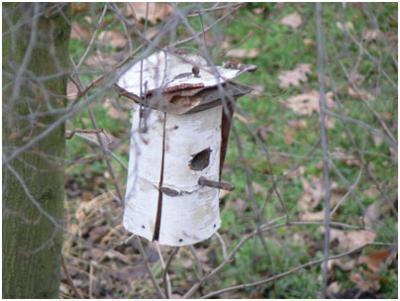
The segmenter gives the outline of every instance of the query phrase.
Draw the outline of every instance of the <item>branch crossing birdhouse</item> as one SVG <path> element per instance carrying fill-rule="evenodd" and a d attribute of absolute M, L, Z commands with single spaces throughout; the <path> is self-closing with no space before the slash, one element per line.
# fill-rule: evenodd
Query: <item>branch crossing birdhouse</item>
<path fill-rule="evenodd" d="M 234 107 L 234 100 L 239 96 L 249 93 L 251 89 L 246 86 L 233 82 L 232 79 L 245 72 L 254 70 L 256 66 L 227 64 L 223 67 L 217 66 L 210 66 L 204 58 L 198 55 L 173 53 L 162 50 L 134 64 L 119 76 L 116 86 L 121 94 L 133 100 L 131 140 L 129 154 L 129 165 L 123 222 L 124 226 L 128 231 L 152 241 L 158 241 L 161 245 L 178 246 L 193 244 L 209 238 L 220 228 L 219 197 L 219 189 L 232 189 L 232 186 L 220 180 Z"/>

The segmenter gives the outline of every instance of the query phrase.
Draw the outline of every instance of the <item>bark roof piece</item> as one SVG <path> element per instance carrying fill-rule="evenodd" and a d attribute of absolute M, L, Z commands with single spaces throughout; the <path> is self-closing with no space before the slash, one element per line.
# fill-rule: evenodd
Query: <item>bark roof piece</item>
<path fill-rule="evenodd" d="M 162 50 L 151 55 L 143 60 L 142 67 L 140 61 L 133 65 L 119 77 L 116 85 L 121 94 L 127 96 L 140 103 L 143 103 L 152 108 L 171 113 L 178 114 L 184 114 L 202 110 L 218 105 L 219 101 L 223 98 L 217 86 L 221 84 L 225 95 L 231 95 L 235 97 L 249 93 L 250 89 L 242 85 L 231 83 L 227 85 L 228 82 L 242 73 L 255 70 L 257 66 L 249 65 L 224 65 L 227 67 L 222 67 L 218 66 L 214 67 L 208 66 L 206 60 L 201 56 L 190 54 L 180 54 L 180 55 Z M 197 67 L 200 71 L 199 74 L 191 71 Z M 142 80 L 142 94 L 145 97 L 141 97 L 140 84 Z M 142 78 L 140 78 L 141 70 L 143 71 Z M 199 109 L 195 108 L 199 105 Z"/>

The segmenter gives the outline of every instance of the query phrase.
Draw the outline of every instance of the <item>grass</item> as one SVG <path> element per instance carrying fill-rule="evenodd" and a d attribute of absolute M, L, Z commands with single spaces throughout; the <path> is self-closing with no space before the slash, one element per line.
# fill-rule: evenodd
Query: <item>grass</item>
<path fill-rule="evenodd" d="M 244 152 L 243 156 L 251 171 L 251 181 L 259 184 L 267 190 L 272 187 L 272 175 L 279 177 L 296 163 L 304 166 L 304 179 L 311 181 L 313 177 L 322 177 L 321 163 L 321 151 L 318 147 L 311 156 L 305 158 L 319 139 L 319 115 L 301 117 L 281 104 L 288 98 L 318 87 L 313 6 L 309 4 L 288 5 L 274 4 L 248 4 L 229 22 L 229 26 L 221 27 L 232 48 L 259 49 L 259 55 L 255 58 L 244 58 L 241 62 L 258 65 L 257 73 L 243 75 L 239 81 L 252 85 L 262 85 L 266 91 L 256 99 L 246 95 L 239 100 L 239 112 L 244 112 L 250 121 L 249 126 L 235 119 L 235 124 Z M 317 227 L 281 229 L 266 239 L 266 250 L 258 239 L 250 240 L 236 256 L 233 264 L 226 267 L 221 278 L 213 286 L 218 287 L 251 281 L 285 271 L 290 268 L 316 258 L 321 258 L 322 236 Z M 379 124 L 363 102 L 348 93 L 349 84 L 343 73 L 342 66 L 351 70 L 359 54 L 359 48 L 349 41 L 336 24 L 339 20 L 353 23 L 352 35 L 359 37 L 371 25 L 359 5 L 346 4 L 344 9 L 335 4 L 325 4 L 324 9 L 324 20 L 328 58 L 326 69 L 329 78 L 328 91 L 337 89 L 336 94 L 342 104 L 336 108 L 341 113 L 379 128 Z M 356 193 L 358 201 L 353 195 L 341 206 L 335 220 L 346 223 L 357 224 L 367 206 L 377 201 L 378 195 L 368 196 L 363 191 L 374 186 L 375 181 L 384 187 L 391 183 L 391 193 L 397 192 L 397 167 L 390 158 L 391 154 L 386 143 L 374 143 L 373 137 L 363 128 L 336 120 L 334 128 L 327 130 L 331 153 L 338 147 L 348 154 L 354 155 L 360 150 L 371 168 L 374 181 L 364 171 Z M 229 237 L 229 244 L 255 227 L 253 204 L 247 197 L 246 179 L 235 140 L 231 135 L 223 177 L 235 186 L 235 191 L 226 197 L 225 204 L 221 209 L 222 223 L 221 232 Z M 240 294 L 251 297 L 257 291 L 263 298 L 317 298 L 321 288 L 320 266 L 316 266 L 259 289 L 247 289 Z M 358 73 L 366 77 L 362 87 L 376 93 L 376 99 L 366 103 L 383 116 L 389 116 L 386 121 L 397 120 L 397 94 L 381 73 L 377 71 L 376 64 L 365 54 L 360 62 Z M 301 176 L 290 181 L 280 181 L 278 186 L 291 218 L 298 219 L 298 201 L 303 192 Z M 291 70 L 301 63 L 309 63 L 313 67 L 308 81 L 296 87 L 280 89 L 278 75 L 284 70 Z M 129 120 L 116 120 L 109 117 L 100 99 L 94 108 L 98 124 L 117 138 L 128 132 Z M 393 81 L 397 83 L 397 70 L 389 53 L 381 42 L 365 43 L 366 49 L 370 55 L 379 58 L 381 67 Z M 371 4 L 382 31 L 397 33 L 397 16 L 393 17 L 398 4 Z M 256 205 L 263 208 L 262 219 L 267 221 L 285 214 L 278 199 L 274 194 L 265 204 L 265 194 L 256 192 L 255 201 Z M 380 218 L 381 225 L 374 229 L 377 233 L 376 241 L 395 242 L 397 235 L 397 218 L 390 213 Z M 331 179 L 344 189 L 355 180 L 359 171 L 359 166 L 350 165 L 339 159 L 332 159 L 347 182 L 331 170 Z M 75 160 L 85 154 L 98 152 L 97 147 L 89 146 L 81 139 L 75 138 L 67 142 L 69 160 Z M 387 269 L 382 272 L 387 280 L 383 283 L 379 292 L 389 299 L 397 297 L 397 269 Z M 304 22 L 301 28 L 293 30 L 279 23 L 280 18 L 296 11 L 302 15 Z M 84 173 L 102 174 L 107 168 L 101 160 L 89 166 L 77 166 L 70 173 L 78 176 Z M 305 128 L 293 130 L 293 144 L 287 144 L 285 137 L 289 120 L 306 120 Z M 86 111 L 71 119 L 71 128 L 92 128 Z M 271 155 L 269 160 L 260 144 L 252 136 L 259 128 L 268 128 L 265 145 Z M 339 282 L 343 291 L 354 286 L 349 279 L 349 272 L 335 271 L 334 278 Z M 72 57 L 77 60 L 83 52 L 86 44 L 72 39 L 70 47 Z M 247 209 L 239 210 L 230 204 L 238 198 L 248 203 Z M 127 173 L 116 163 L 119 178 L 122 184 Z M 116 153 L 128 162 L 126 149 L 115 149 Z M 213 55 L 222 60 L 222 51 L 218 48 L 213 50 Z M 197 30 L 202 29 L 197 18 L 190 21 Z M 293 243 L 293 236 L 296 232 L 301 237 L 302 242 Z M 346 129 L 352 133 L 357 148 L 346 135 Z M 255 8 L 265 8 L 262 14 L 253 13 Z M 305 43 L 305 38 L 315 43 Z M 392 129 L 397 137 L 397 127 Z M 92 78 L 88 75 L 85 82 Z"/>

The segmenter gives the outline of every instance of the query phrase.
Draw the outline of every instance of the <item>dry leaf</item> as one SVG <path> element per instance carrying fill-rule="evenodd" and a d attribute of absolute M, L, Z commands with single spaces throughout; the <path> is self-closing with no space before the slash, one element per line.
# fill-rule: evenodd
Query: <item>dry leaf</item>
<path fill-rule="evenodd" d="M 323 180 L 321 179 L 314 179 L 312 183 L 308 182 L 305 178 L 301 179 L 304 191 L 298 202 L 299 209 L 303 211 L 310 211 L 318 206 L 323 198 L 324 194 Z"/>
<path fill-rule="evenodd" d="M 241 212 L 245 211 L 248 205 L 245 201 L 239 198 L 233 200 L 231 206 L 232 204 L 233 210 L 234 208 L 237 212 Z"/>
<path fill-rule="evenodd" d="M 289 126 L 294 129 L 305 129 L 307 126 L 307 121 L 302 119 L 298 120 L 289 120 L 288 123 Z"/>
<path fill-rule="evenodd" d="M 67 99 L 71 101 L 77 100 L 76 99 L 78 95 L 79 91 L 76 85 L 72 81 L 68 80 L 67 85 Z"/>
<path fill-rule="evenodd" d="M 375 100 L 375 98 L 372 94 L 367 92 L 367 91 L 360 89 L 359 88 L 356 92 L 353 88 L 349 87 L 348 90 L 348 94 L 354 98 L 356 99 L 367 100 Z"/>
<path fill-rule="evenodd" d="M 104 31 L 99 34 L 98 39 L 101 45 L 109 45 L 114 48 L 120 49 L 124 48 L 127 44 L 127 40 L 125 36 L 119 32 L 115 31 Z"/>
<path fill-rule="evenodd" d="M 333 259 L 328 261 L 328 270 L 332 270 L 334 267 L 338 267 L 339 268 L 343 271 L 350 271 L 354 268 L 356 264 L 355 260 L 348 259 L 344 258 L 339 258 L 337 259 Z"/>
<path fill-rule="evenodd" d="M 303 41 L 304 45 L 307 46 L 315 46 L 315 41 L 311 39 L 307 38 L 306 37 Z"/>
<path fill-rule="evenodd" d="M 96 67 L 98 68 L 99 66 L 108 67 L 114 66 L 119 62 L 113 56 L 109 55 L 101 55 L 96 53 L 88 58 L 85 62 L 85 64 L 92 67 Z"/>
<path fill-rule="evenodd" d="M 346 153 L 345 150 L 339 147 L 336 147 L 333 152 L 330 153 L 331 157 L 334 159 L 339 160 L 346 165 L 351 167 L 356 166 L 360 166 L 360 163 L 358 159 L 352 154 Z"/>
<path fill-rule="evenodd" d="M 375 133 L 372 133 L 372 139 L 374 143 L 375 146 L 380 147 L 378 146 L 382 145 L 383 141 L 383 137 L 382 136 Z"/>
<path fill-rule="evenodd" d="M 378 280 L 376 278 L 375 280 L 370 278 L 370 277 L 363 276 L 359 273 L 355 273 L 351 274 L 350 279 L 353 283 L 355 283 L 357 288 L 363 292 L 374 292 L 379 290 L 380 288 L 380 284 Z"/>
<path fill-rule="evenodd" d="M 349 251 L 356 248 L 362 247 L 374 241 L 376 234 L 374 231 L 368 230 L 360 230 L 344 231 L 335 229 L 331 229 L 330 234 L 330 238 L 331 242 L 338 240 L 338 248 L 343 251 Z"/>
<path fill-rule="evenodd" d="M 352 22 L 348 21 L 350 22 L 342 23 L 344 22 L 336 22 L 336 25 L 338 29 L 342 31 L 347 30 L 354 30 L 354 26 L 353 26 Z"/>
<path fill-rule="evenodd" d="M 305 116 L 309 116 L 315 112 L 319 112 L 319 92 L 313 89 L 312 91 L 302 94 L 290 97 L 285 101 L 285 105 L 296 112 L 298 115 Z M 326 95 L 326 99 L 328 108 L 332 108 L 334 106 L 333 95 L 330 91 Z"/>
<path fill-rule="evenodd" d="M 279 77 L 278 77 L 280 82 L 279 86 L 282 88 L 287 88 L 291 85 L 295 86 L 299 86 L 301 82 L 306 82 L 307 80 L 307 75 L 311 73 L 311 64 L 298 64 L 295 69 L 288 71 L 284 71 L 280 73 Z"/>
<path fill-rule="evenodd" d="M 264 7 L 257 7 L 259 8 L 255 8 L 252 10 L 254 14 L 259 15 L 263 13 L 264 11 Z"/>
<path fill-rule="evenodd" d="M 288 171 L 285 175 L 288 179 L 293 180 L 300 177 L 304 175 L 305 169 L 305 167 L 304 166 L 300 166 L 296 169 L 291 171 Z"/>
<path fill-rule="evenodd" d="M 284 129 L 284 140 L 287 145 L 289 145 L 293 144 L 294 140 L 294 132 L 293 128 L 285 126 Z"/>
<path fill-rule="evenodd" d="M 222 199 L 224 198 L 232 192 L 225 190 L 220 190 L 219 193 L 219 198 Z"/>
<path fill-rule="evenodd" d="M 89 236 L 90 240 L 95 243 L 99 242 L 110 230 L 110 227 L 107 225 L 103 225 L 105 226 L 99 226 L 94 228 L 90 231 Z"/>
<path fill-rule="evenodd" d="M 299 219 L 302 221 L 317 221 L 324 220 L 324 211 L 320 211 L 318 212 L 306 212 L 302 213 L 299 215 Z"/>
<path fill-rule="evenodd" d="M 371 227 L 371 228 L 375 226 L 381 215 L 381 204 L 378 202 L 374 202 L 374 203 L 368 206 L 365 212 L 363 219 L 366 226 Z"/>
<path fill-rule="evenodd" d="M 70 38 L 72 39 L 76 39 L 82 41 L 89 41 L 91 37 L 91 34 L 89 30 L 83 27 L 76 22 L 73 22 L 71 28 Z"/>
<path fill-rule="evenodd" d="M 256 182 L 253 181 L 252 183 L 253 189 L 255 194 L 259 194 L 265 198 L 266 197 L 268 193 L 268 189 L 265 187 L 261 185 Z"/>
<path fill-rule="evenodd" d="M 296 12 L 294 13 L 293 13 L 284 17 L 280 20 L 280 24 L 282 24 L 290 27 L 294 29 L 298 28 L 302 23 L 302 18 L 300 14 Z"/>
<path fill-rule="evenodd" d="M 331 296 L 338 294 L 340 291 L 341 287 L 339 283 L 335 281 L 335 282 L 330 283 L 327 289 L 327 293 L 330 297 Z"/>
<path fill-rule="evenodd" d="M 125 16 L 133 16 L 136 20 L 140 21 L 146 19 L 146 12 L 147 14 L 147 20 L 151 23 L 156 23 L 165 19 L 173 12 L 173 8 L 170 4 L 160 3 L 152 3 L 141 2 L 137 3 L 126 3 Z"/>
<path fill-rule="evenodd" d="M 366 30 L 363 34 L 363 40 L 370 42 L 371 41 L 377 40 L 382 34 L 382 32 L 378 29 L 368 29 L 370 30 Z"/>
<path fill-rule="evenodd" d="M 327 129 L 331 129 L 335 128 L 336 119 L 332 117 L 328 116 L 326 116 L 325 119 L 325 125 Z"/>
<path fill-rule="evenodd" d="M 145 33 L 145 37 L 150 40 L 154 38 L 158 33 L 159 32 L 159 28 L 155 27 L 151 27 L 147 29 Z"/>
<path fill-rule="evenodd" d="M 249 96 L 254 97 L 258 97 L 263 95 L 265 91 L 265 87 L 262 85 L 255 85 L 251 87 L 252 89 L 252 90 L 249 95 Z"/>
<path fill-rule="evenodd" d="M 249 49 L 251 50 L 245 49 L 231 49 L 226 52 L 226 56 L 234 58 L 256 58 L 260 52 L 260 50 L 258 49 Z"/>
<path fill-rule="evenodd" d="M 361 264 L 366 264 L 370 270 L 374 272 L 378 272 L 381 268 L 381 266 L 385 264 L 386 261 L 389 257 L 391 253 L 390 250 L 386 249 L 382 249 L 380 250 L 374 251 L 365 256 L 361 256 L 359 259 L 358 263 Z"/>
<path fill-rule="evenodd" d="M 75 2 L 71 4 L 72 10 L 72 14 L 76 14 L 84 12 L 88 10 L 89 8 L 89 3 L 79 2 Z"/>

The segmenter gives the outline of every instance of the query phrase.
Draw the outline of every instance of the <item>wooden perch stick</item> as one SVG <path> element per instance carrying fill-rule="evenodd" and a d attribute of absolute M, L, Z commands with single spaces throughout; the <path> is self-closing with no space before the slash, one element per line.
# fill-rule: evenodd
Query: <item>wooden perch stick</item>
<path fill-rule="evenodd" d="M 216 188 L 229 191 L 233 191 L 234 190 L 234 186 L 231 184 L 226 182 L 220 181 L 219 182 L 217 181 L 210 180 L 203 177 L 200 177 L 198 183 L 199 185 L 204 186 Z"/>

